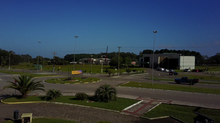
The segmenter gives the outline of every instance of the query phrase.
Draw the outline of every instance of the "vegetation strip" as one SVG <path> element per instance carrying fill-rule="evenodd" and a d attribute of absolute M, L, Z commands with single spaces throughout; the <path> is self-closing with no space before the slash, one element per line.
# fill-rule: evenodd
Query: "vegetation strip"
<path fill-rule="evenodd" d="M 23 75 L 27 76 L 31 76 L 35 78 L 46 77 L 53 77 L 58 75 L 46 74 L 38 74 L 28 73 L 20 72 L 6 71 L 0 71 L 1 73 L 14 74 Z"/>
<path fill-rule="evenodd" d="M 76 123 L 78 122 L 68 120 L 60 119 L 45 118 L 44 118 L 33 118 L 33 123 Z M 2 123 L 14 123 L 14 121 L 10 120 L 12 121 L 6 121 Z"/>
<path fill-rule="evenodd" d="M 193 92 L 203 93 L 216 94 L 220 94 L 220 89 L 213 89 L 207 88 L 203 88 L 188 86 L 173 85 L 161 84 L 154 83 L 152 87 L 152 84 L 151 83 L 135 82 L 131 82 L 127 83 L 119 86 L 127 87 L 131 87 L 146 88 L 156 89 L 171 90 L 178 91 Z"/>
<path fill-rule="evenodd" d="M 91 83 L 95 83 L 101 81 L 101 79 L 96 78 L 82 77 L 75 77 L 73 78 L 57 78 L 49 79 L 44 82 L 46 82 L 54 84 L 80 84 Z"/>
<path fill-rule="evenodd" d="M 215 122 L 220 122 L 220 116 L 219 118 L 220 110 L 214 109 L 210 109 L 199 107 L 187 106 L 177 105 L 165 104 L 161 104 L 152 110 L 144 114 L 143 117 L 152 118 L 158 117 L 169 116 L 180 120 L 188 123 L 194 122 L 193 118 L 197 116 L 194 112 L 198 112 L 199 113 L 207 116 L 213 119 L 214 119 Z"/>
<path fill-rule="evenodd" d="M 115 101 L 103 102 L 95 102 L 87 100 L 76 100 L 74 96 L 62 96 L 53 101 L 55 101 L 57 103 L 62 103 L 73 104 L 87 106 L 95 107 L 100 108 L 108 109 L 112 110 L 121 111 L 127 107 L 139 101 L 139 100 L 128 99 L 122 98 L 117 98 L 117 100 Z M 6 103 L 23 102 L 27 102 L 32 101 L 30 102 L 41 101 L 45 102 L 44 97 L 42 96 L 29 96 L 26 98 L 21 98 L 21 99 L 14 97 L 4 99 L 3 102 Z M 52 101 L 45 101 L 47 102 L 54 102 Z"/>

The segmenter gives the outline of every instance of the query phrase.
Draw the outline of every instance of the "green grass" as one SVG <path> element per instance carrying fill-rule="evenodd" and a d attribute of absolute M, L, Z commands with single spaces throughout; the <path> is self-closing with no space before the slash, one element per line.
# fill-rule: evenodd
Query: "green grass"
<path fill-rule="evenodd" d="M 76 123 L 78 122 L 67 120 L 59 119 L 45 118 L 33 118 L 33 123 Z M 5 123 L 13 123 L 13 121 L 4 121 L 6 122 L 2 122 Z"/>
<path fill-rule="evenodd" d="M 57 75 L 43 74 L 37 74 L 27 73 L 21 72 L 7 71 L 0 71 L 1 73 L 14 74 L 24 75 L 28 76 L 39 77 L 54 76 L 55 76 Z"/>
<path fill-rule="evenodd" d="M 100 79 L 96 78 L 89 78 L 85 77 L 87 78 L 79 77 L 74 77 L 74 81 L 68 80 L 64 80 L 68 78 L 58 78 L 50 79 L 46 80 L 46 82 L 53 83 L 79 83 L 90 82 L 88 83 L 93 82 L 100 81 Z"/>
<path fill-rule="evenodd" d="M 166 104 L 162 104 L 157 107 L 149 112 L 145 113 L 144 116 L 145 117 L 151 118 L 165 116 L 171 116 L 186 122 L 188 123 L 192 123 L 194 122 L 193 118 L 197 116 L 194 112 L 197 112 L 205 115 L 211 118 L 217 123 L 219 123 L 220 121 L 220 116 L 219 118 L 220 110 L 212 109 L 201 108 L 197 107 L 188 106 L 174 105 Z"/>
<path fill-rule="evenodd" d="M 157 89 L 170 90 L 181 91 L 192 92 L 205 93 L 216 94 L 220 94 L 220 89 L 214 89 L 206 88 L 202 88 L 190 86 L 175 85 L 159 84 L 155 83 L 154 82 L 153 87 L 151 83 L 135 82 L 131 82 L 127 83 L 119 86 L 129 87 L 133 87 L 148 88 Z"/>
<path fill-rule="evenodd" d="M 139 100 L 128 99 L 122 98 L 117 98 L 117 101 L 109 101 L 108 103 L 104 102 L 87 102 L 87 100 L 82 101 L 80 100 L 76 100 L 74 96 L 62 96 L 58 98 L 54 101 L 57 102 L 67 103 L 88 106 L 101 108 L 114 110 L 118 111 L 122 111 L 125 108 L 139 101 Z M 11 97 L 3 100 L 5 101 L 3 102 L 19 102 L 36 101 L 45 101 L 43 96 L 27 96 L 29 97 L 22 99 L 24 98 L 20 99 L 15 97 Z"/>
<path fill-rule="evenodd" d="M 86 70 L 86 73 L 90 73 L 91 71 L 91 64 L 86 64 L 84 65 L 75 65 L 74 68 L 76 70 L 81 70 L 85 73 Z M 65 72 L 72 71 L 73 69 L 73 65 L 56 65 L 55 67 L 55 71 L 58 71 L 59 68 L 59 71 L 63 71 Z M 11 68 L 18 69 L 37 69 L 32 66 L 28 64 L 26 65 L 27 64 L 22 64 L 20 65 L 12 65 Z M 100 65 L 92 65 L 92 73 L 101 73 L 101 68 L 102 66 Z M 43 65 L 43 72 L 44 70 L 48 71 L 52 71 L 53 69 L 53 65 Z M 109 65 L 103 65 L 103 69 L 103 73 L 106 73 L 104 72 L 106 69 L 114 71 L 116 70 L 112 68 L 111 69 Z M 135 70 L 134 69 L 138 71 L 144 71 L 144 69 L 142 68 L 137 67 L 135 68 L 130 68 L 131 70 Z M 122 68 L 124 69 L 120 69 L 120 72 L 126 72 L 126 68 Z"/>

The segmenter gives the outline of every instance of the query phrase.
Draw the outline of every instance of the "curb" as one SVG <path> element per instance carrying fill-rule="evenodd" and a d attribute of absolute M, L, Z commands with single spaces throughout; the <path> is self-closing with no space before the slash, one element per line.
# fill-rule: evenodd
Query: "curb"
<path fill-rule="evenodd" d="M 158 103 L 158 104 L 147 111 L 148 112 L 152 110 L 161 104 L 161 102 Z"/>
<path fill-rule="evenodd" d="M 127 107 L 121 111 L 127 110 L 141 103 L 142 102 L 144 101 L 142 100 L 140 100 L 140 101 Z"/>
<path fill-rule="evenodd" d="M 51 84 L 86 84 L 93 83 L 97 83 L 103 80 L 101 79 L 97 81 L 88 82 L 76 83 L 52 83 L 44 81 L 43 82 Z"/>
<path fill-rule="evenodd" d="M 5 104 L 21 104 L 36 103 L 50 103 L 55 104 L 68 105 L 77 106 L 81 107 L 90 108 L 102 110 L 107 111 L 115 112 L 119 113 L 120 111 L 108 109 L 101 108 L 88 106 L 81 105 L 75 104 L 63 103 L 59 102 L 55 102 L 41 101 L 36 101 L 22 102 L 6 102 L 2 101 L 5 99 L 2 99 L 1 102 Z"/>

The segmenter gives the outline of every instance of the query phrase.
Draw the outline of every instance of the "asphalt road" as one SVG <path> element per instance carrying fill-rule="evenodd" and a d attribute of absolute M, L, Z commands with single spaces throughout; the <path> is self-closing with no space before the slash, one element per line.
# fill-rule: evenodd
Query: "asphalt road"
<path fill-rule="evenodd" d="M 102 80 L 103 81 L 97 83 L 83 84 L 58 84 L 42 83 L 45 85 L 45 89 L 60 89 L 64 96 L 65 95 L 75 95 L 75 93 L 80 92 L 84 92 L 88 94 L 93 95 L 95 90 L 101 85 L 104 84 L 110 84 L 117 87 L 118 92 L 118 96 L 120 97 L 131 98 L 135 99 L 139 97 L 156 99 L 167 100 L 171 101 L 172 104 L 177 104 L 195 106 L 220 109 L 220 95 L 211 94 L 197 93 L 186 92 L 176 91 L 163 90 L 153 89 L 130 88 L 126 87 L 121 87 L 115 86 L 131 81 L 135 81 L 150 82 L 152 81 L 144 78 L 149 75 L 147 74 L 138 75 L 132 76 L 124 76 L 117 78 L 106 77 L 108 76 L 106 75 L 95 75 L 85 74 L 82 76 L 101 78 Z M 3 87 L 8 84 L 6 81 L 13 81 L 13 77 L 15 77 L 18 75 L 13 75 L 0 73 L 0 95 L 4 95 L 13 94 L 15 93 L 15 91 L 11 89 L 4 89 L 3 91 Z M 218 88 L 220 89 L 219 85 L 196 84 L 195 86 L 201 87 L 212 88 Z M 45 95 L 45 92 L 41 91 L 35 91 L 30 93 L 31 95 L 35 95 L 37 94 L 41 95 Z M 171 84 L 170 82 L 158 81 L 154 81 L 154 83 L 158 83 Z M 46 77 L 44 78 L 36 78 L 39 80 L 45 80 L 52 77 Z M 181 86 L 189 86 L 187 85 L 178 85 Z M 67 75 L 65 74 L 59 74 L 65 76 Z"/>

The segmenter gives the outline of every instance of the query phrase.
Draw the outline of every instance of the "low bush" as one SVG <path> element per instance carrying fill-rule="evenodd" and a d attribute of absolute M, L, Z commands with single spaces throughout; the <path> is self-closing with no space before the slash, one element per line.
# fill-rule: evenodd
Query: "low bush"
<path fill-rule="evenodd" d="M 75 96 L 76 100 L 83 100 L 87 99 L 88 95 L 84 93 L 76 93 Z"/>
<path fill-rule="evenodd" d="M 58 90 L 53 89 L 49 89 L 46 94 L 46 95 L 45 99 L 48 100 L 54 100 L 62 95 L 60 91 Z"/>

